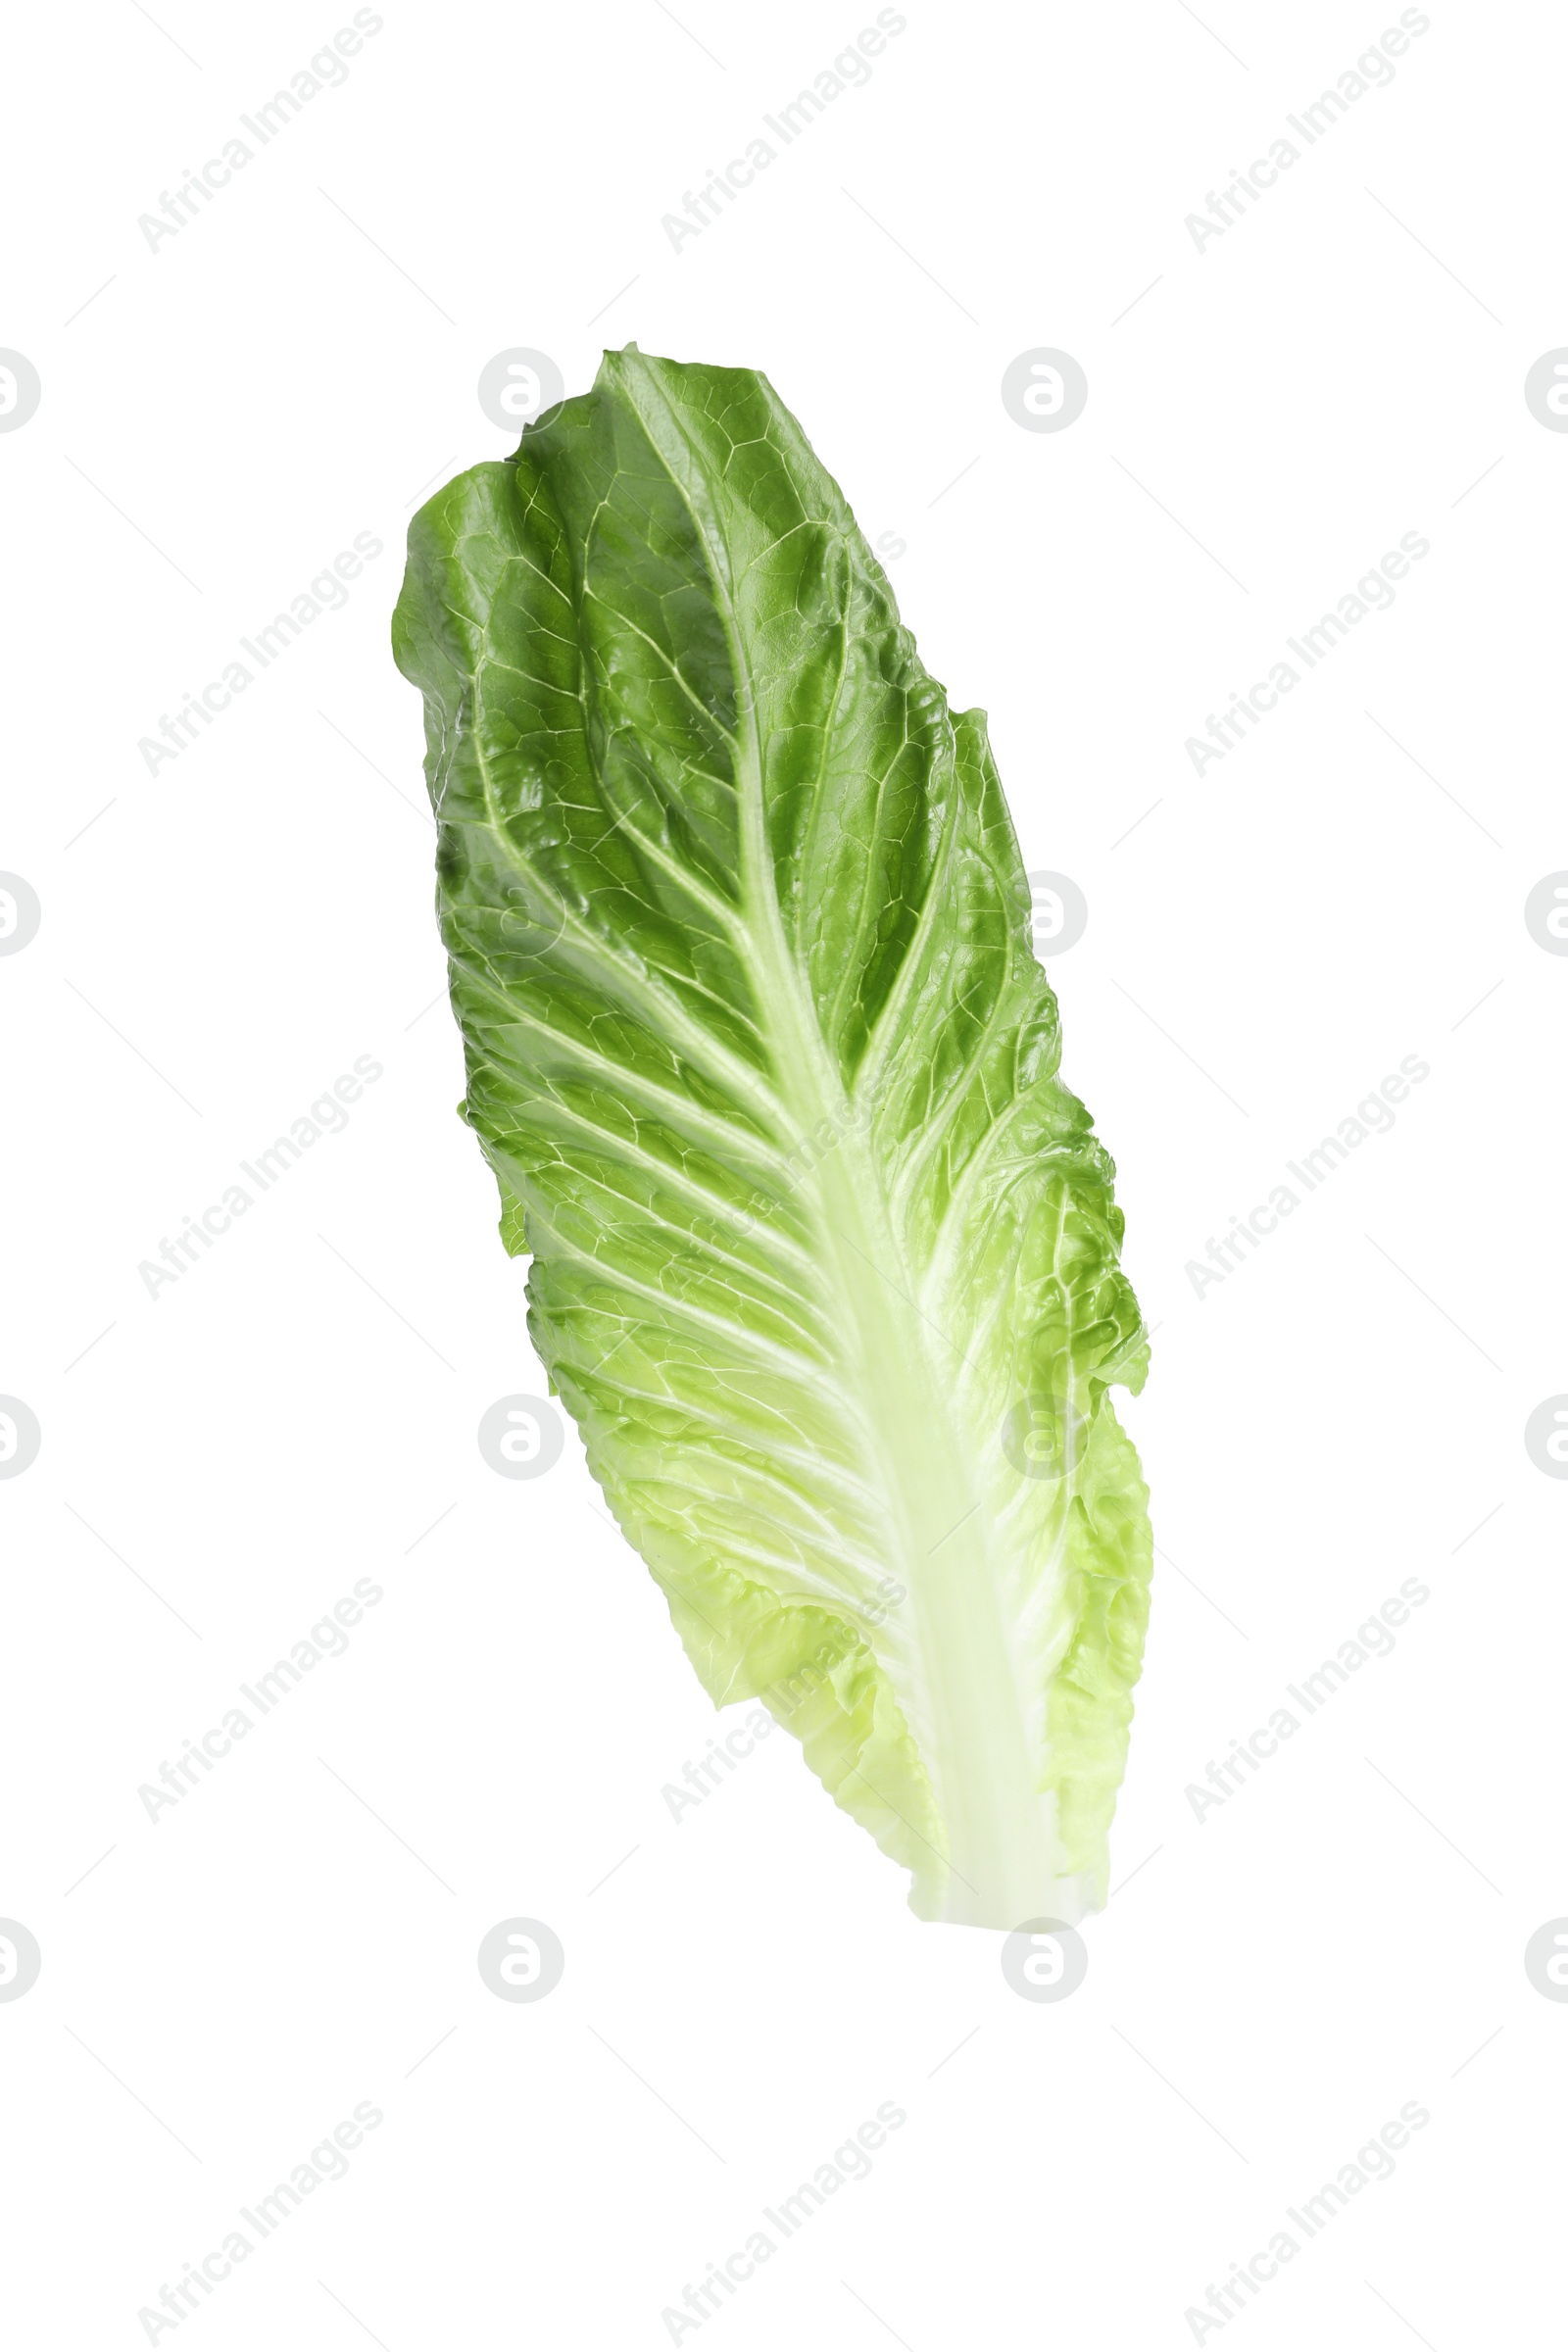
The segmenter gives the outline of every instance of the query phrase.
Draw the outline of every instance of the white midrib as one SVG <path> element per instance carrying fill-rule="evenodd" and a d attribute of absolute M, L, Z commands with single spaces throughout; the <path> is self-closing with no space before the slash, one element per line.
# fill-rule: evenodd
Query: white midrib
<path fill-rule="evenodd" d="M 842 1340 L 845 1388 L 859 1408 L 872 1483 L 887 1506 L 892 1563 L 909 1595 L 920 1685 L 920 1747 L 945 1834 L 945 1918 L 1005 1929 L 1063 1907 L 1051 1807 L 1038 1792 L 1000 1603 L 992 1547 L 996 1540 L 952 1417 L 959 1356 L 915 1304 L 915 1286 L 896 1239 L 882 1175 L 821 1035 L 801 968 L 787 944 L 767 849 L 760 756 L 749 680 L 731 636 L 745 717 L 737 765 L 746 960 L 778 1077 L 784 1114 L 795 1129 L 785 1147 L 822 1127 L 842 1140 L 823 1155 L 801 1190 L 813 1205 L 828 1258 L 823 1291 Z"/>
<path fill-rule="evenodd" d="M 731 741 L 738 808 L 742 920 L 734 936 L 779 1079 L 782 1112 L 796 1128 L 785 1148 L 828 1123 L 840 1143 L 825 1154 L 801 1189 L 816 1209 L 826 1252 L 824 1294 L 844 1334 L 846 1387 L 860 1408 L 871 1483 L 886 1498 L 894 1555 L 912 1601 L 924 1721 L 934 1729 L 921 1749 L 946 1838 L 930 1876 L 945 1886 L 944 1918 L 1010 1930 L 1032 1915 L 1077 1916 L 1057 1879 L 1052 1805 L 1036 1791 L 1019 1693 L 1004 1636 L 989 1528 L 975 1477 L 965 1464 L 949 1406 L 955 1354 L 916 1308 L 880 1176 L 822 1037 L 802 972 L 785 938 L 767 845 L 756 693 L 735 606 L 728 548 L 716 515 L 702 512 L 647 413 L 652 408 L 692 455 L 682 422 L 647 375 L 639 375 L 642 419 L 705 546 L 736 692 L 737 728 Z"/>

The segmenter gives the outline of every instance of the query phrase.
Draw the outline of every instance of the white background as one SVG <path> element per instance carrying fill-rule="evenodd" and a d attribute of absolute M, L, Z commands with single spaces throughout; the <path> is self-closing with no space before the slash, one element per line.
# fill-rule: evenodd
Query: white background
<path fill-rule="evenodd" d="M 1236 225 L 1199 251 L 1183 222 L 1377 39 L 1396 8 L 1144 0 L 1105 10 L 911 3 L 906 31 L 720 220 L 675 253 L 660 221 L 874 19 L 870 7 L 618 0 L 591 11 L 392 4 L 349 71 L 156 252 L 136 222 L 327 42 L 348 8 L 101 4 L 13 24 L 5 179 L 14 242 L 0 337 L 40 370 L 38 414 L 0 442 L 12 691 L 0 860 L 40 894 L 42 928 L 0 971 L 8 1059 L 10 1254 L 0 1380 L 42 1423 L 38 1460 L 1 1488 L 5 1826 L 0 1910 L 37 1936 L 43 1974 L 0 2018 L 11 2335 L 30 2347 L 141 2344 L 138 2316 L 356 2106 L 384 2114 L 351 2162 L 159 2343 L 322 2348 L 667 2343 L 662 2314 L 886 2100 L 906 2125 L 697 2335 L 715 2346 L 1186 2345 L 1188 2312 L 1410 2100 L 1431 2122 L 1219 2334 L 1270 2347 L 1536 2342 L 1557 2306 L 1565 2010 L 1526 1982 L 1526 1937 L 1568 1908 L 1562 1815 L 1563 1486 L 1526 1457 L 1526 1414 L 1565 1388 L 1561 960 L 1526 934 L 1525 894 L 1567 860 L 1561 743 L 1566 439 L 1526 410 L 1526 368 L 1568 337 L 1559 230 L 1565 25 L 1545 8 L 1432 6 L 1430 31 Z M 494 1398 L 543 1387 L 462 1092 L 435 928 L 417 701 L 387 653 L 407 516 L 437 479 L 508 448 L 473 390 L 493 353 L 536 346 L 581 390 L 605 343 L 766 369 L 850 495 L 955 706 L 985 705 L 1027 860 L 1081 883 L 1090 929 L 1057 963 L 1066 1068 L 1114 1154 L 1154 1370 L 1130 1417 L 1150 1474 L 1160 1560 L 1107 1908 L 1071 2000 L 1032 2006 L 1004 1984 L 998 1936 L 916 1924 L 901 1879 L 777 1737 L 678 1826 L 661 1794 L 716 1729 L 649 1579 L 607 1521 L 576 1446 L 537 1483 L 497 1479 L 473 1437 Z M 1183 746 L 1408 531 L 1432 552 L 1251 736 L 1198 777 Z M 350 1641 L 156 1824 L 136 1793 L 363 1577 L 384 1592 Z M 1431 1076 L 1244 1267 L 1199 1298 L 1184 1268 L 1408 1054 Z M 136 1269 L 362 1054 L 385 1073 L 310 1155 L 156 1299 Z M 194 745 L 150 775 L 137 745 L 364 531 L 383 555 Z M 1254 1779 L 1200 1821 L 1186 1791 L 1408 1577 L 1431 1598 Z M 567 1970 L 545 2002 L 501 2003 L 474 1967 L 480 1935 L 514 1913 L 555 1927 Z M 1069 431 L 1024 433 L 1001 406 L 1004 367 L 1035 345 L 1074 354 L 1091 397 Z"/>

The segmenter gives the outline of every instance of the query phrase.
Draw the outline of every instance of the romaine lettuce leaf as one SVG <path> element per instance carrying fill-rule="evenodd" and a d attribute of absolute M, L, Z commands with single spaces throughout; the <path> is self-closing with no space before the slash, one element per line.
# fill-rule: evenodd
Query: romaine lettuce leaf
<path fill-rule="evenodd" d="M 1151 1541 L 1141 1470 L 1104 1392 L 1141 1386 L 1148 1354 L 1138 1307 L 1120 1268 L 1111 1163 L 1058 1076 L 1057 1004 L 1031 949 L 1029 890 L 979 711 L 951 715 L 838 489 L 762 375 L 646 357 L 608 353 L 593 390 L 544 415 L 509 462 L 476 466 L 417 514 L 393 632 L 398 665 L 423 691 L 442 928 L 468 1070 L 466 1112 L 500 1182 L 507 1248 L 529 1252 L 529 1332 L 619 1524 L 665 1592 L 677 1633 L 715 1703 L 760 1697 L 798 1738 L 822 1784 L 912 1876 L 920 1916 L 1009 1929 L 1034 1916 L 1071 1921 L 1105 1898 L 1107 1830 L 1121 1775 L 1147 1614 Z"/>

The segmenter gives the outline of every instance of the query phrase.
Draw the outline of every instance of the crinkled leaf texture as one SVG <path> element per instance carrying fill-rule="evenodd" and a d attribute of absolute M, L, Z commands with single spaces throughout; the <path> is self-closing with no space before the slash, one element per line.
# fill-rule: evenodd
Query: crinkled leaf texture
<path fill-rule="evenodd" d="M 919 1915 L 1004 1929 L 1041 1915 L 1070 1921 L 1105 1899 L 1107 1829 L 1121 1776 L 1147 1614 L 1151 1539 L 1141 1470 L 1104 1392 L 1141 1385 L 1148 1355 L 1137 1303 L 1120 1269 L 1111 1164 L 1059 1077 L 1056 1003 L 1032 951 L 1030 896 L 980 713 L 951 714 L 840 492 L 762 375 L 639 355 L 607 353 L 594 389 L 542 416 L 510 462 L 477 466 L 417 514 L 394 631 L 398 665 L 423 691 L 443 933 L 467 1061 L 467 1116 L 501 1184 L 507 1248 L 529 1252 L 529 1331 L 620 1525 L 666 1594 L 675 1628 L 714 1702 L 760 1697 L 796 1736 L 825 1788 L 912 1876 Z"/>

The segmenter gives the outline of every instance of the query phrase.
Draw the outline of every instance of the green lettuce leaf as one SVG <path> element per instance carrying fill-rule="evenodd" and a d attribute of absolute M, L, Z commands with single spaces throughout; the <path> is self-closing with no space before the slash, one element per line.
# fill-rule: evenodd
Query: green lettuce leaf
<path fill-rule="evenodd" d="M 1058 1075 L 1057 1004 L 1032 951 L 1030 893 L 979 711 L 951 714 L 837 486 L 762 375 L 608 353 L 593 390 L 543 416 L 509 462 L 476 466 L 416 514 L 393 635 L 398 665 L 423 691 L 442 929 L 468 1071 L 466 1112 L 500 1182 L 507 1249 L 529 1253 L 529 1332 L 619 1524 L 666 1594 L 675 1629 L 715 1703 L 760 1697 L 796 1736 L 825 1788 L 911 1874 L 920 1916 L 1006 1929 L 1039 1915 L 1070 1921 L 1105 1899 L 1106 1844 L 1142 1652 L 1152 1550 L 1144 1481 L 1105 1390 L 1141 1386 L 1148 1355 L 1138 1305 L 1120 1269 L 1111 1163 Z"/>

